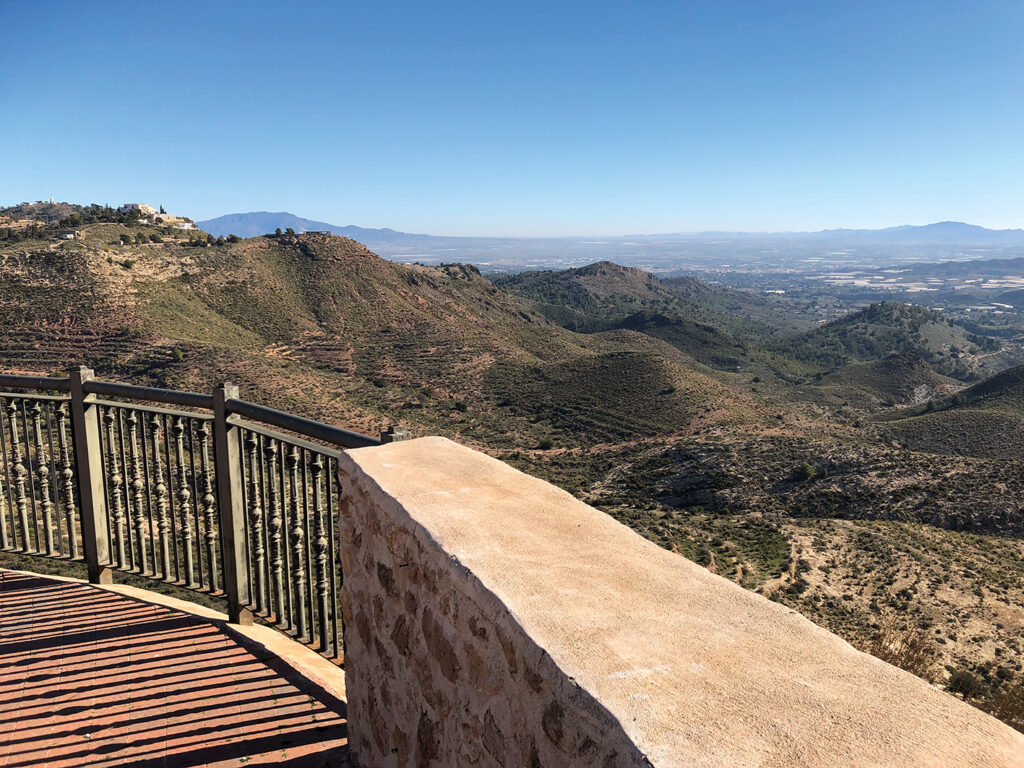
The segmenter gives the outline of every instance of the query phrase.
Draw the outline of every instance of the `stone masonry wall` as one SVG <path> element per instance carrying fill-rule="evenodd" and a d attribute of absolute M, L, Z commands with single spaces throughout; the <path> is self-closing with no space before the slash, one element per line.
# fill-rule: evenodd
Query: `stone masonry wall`
<path fill-rule="evenodd" d="M 348 451 L 338 461 L 343 495 L 339 541 L 344 577 L 342 601 L 349 731 L 354 757 L 365 768 L 489 766 L 563 768 L 655 765 L 659 768 L 834 768 L 870 766 L 1024 768 L 1024 735 L 910 674 L 863 653 L 803 617 L 663 549 L 567 493 L 485 455 L 442 438 L 429 437 Z"/>
<path fill-rule="evenodd" d="M 486 766 L 552 768 L 634 766 L 649 765 L 612 716 L 560 669 L 520 628 L 503 604 L 411 521 L 393 500 L 343 473 L 341 547 L 344 582 L 342 608 L 345 625 L 345 664 L 350 744 L 357 764 L 365 768 L 417 766 Z"/>

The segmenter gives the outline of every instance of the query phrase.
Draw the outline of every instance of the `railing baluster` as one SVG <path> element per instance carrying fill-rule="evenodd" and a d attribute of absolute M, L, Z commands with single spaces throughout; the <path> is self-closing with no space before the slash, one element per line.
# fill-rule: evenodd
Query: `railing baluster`
<path fill-rule="evenodd" d="M 124 408 L 116 408 L 118 430 L 120 463 L 123 475 L 121 487 L 124 505 L 125 525 L 124 529 L 126 550 L 128 554 L 128 562 L 126 567 L 132 570 L 137 570 L 137 563 L 134 532 L 133 534 L 135 515 L 133 509 L 129 457 L 126 447 Z"/>
<path fill-rule="evenodd" d="M 107 436 L 106 441 L 109 452 L 108 465 L 108 477 L 110 486 L 109 499 L 111 506 L 111 517 L 113 537 L 117 553 L 117 567 L 122 568 L 128 567 L 125 542 L 126 534 L 126 517 L 121 492 L 123 481 L 115 438 L 115 421 L 119 421 L 115 414 L 113 409 L 108 407 L 103 410 L 103 422 L 106 427 Z"/>
<path fill-rule="evenodd" d="M 65 555 L 66 549 L 64 544 L 63 521 L 61 497 L 61 489 L 58 483 L 57 454 L 54 449 L 53 427 L 55 418 L 54 413 L 54 403 L 48 400 L 45 404 L 46 418 L 46 440 L 49 469 L 48 476 L 51 497 L 54 508 L 53 516 L 55 540 L 55 553 L 61 557 Z"/>
<path fill-rule="evenodd" d="M 209 588 L 210 584 L 204 581 L 204 575 L 205 561 L 203 549 L 204 533 L 201 511 L 202 498 L 199 491 L 199 480 L 200 472 L 198 468 L 195 449 L 195 425 L 193 419 L 189 418 L 185 420 L 185 432 L 187 436 L 188 454 L 187 466 L 190 480 L 191 492 L 195 558 L 195 576 L 197 586 L 201 588 L 205 587 Z"/>
<path fill-rule="evenodd" d="M 171 456 L 171 426 L 167 419 L 167 414 L 159 414 L 154 411 L 154 417 L 160 420 L 161 433 L 164 437 L 163 442 L 163 457 L 164 467 L 167 474 L 167 537 L 168 555 L 170 564 L 167 569 L 168 574 L 166 580 L 176 584 L 181 582 L 181 558 L 179 554 L 178 536 L 180 529 L 177 516 L 177 477 L 174 471 L 175 464 Z"/>
<path fill-rule="evenodd" d="M 33 543 L 33 552 L 38 553 L 42 552 L 39 533 L 39 516 L 35 483 L 33 479 L 36 471 L 32 449 L 31 434 L 28 418 L 28 404 L 23 398 L 20 402 L 20 410 L 22 426 L 22 433 L 24 440 L 24 458 L 26 472 L 25 476 L 30 507 L 30 527 Z"/>
<path fill-rule="evenodd" d="M 165 479 L 163 465 L 160 454 L 160 421 L 158 414 L 153 413 L 150 420 L 150 437 L 152 445 L 153 477 L 154 488 L 156 496 L 155 502 L 162 574 L 164 580 L 171 580 L 170 545 L 170 527 L 168 495 L 168 489 Z M 156 570 L 156 563 L 154 558 L 154 573 Z"/>
<path fill-rule="evenodd" d="M 303 535 L 305 545 L 304 560 L 304 584 L 306 588 L 303 596 L 308 610 L 307 625 L 307 640 L 312 640 L 312 634 L 316 625 L 315 613 L 316 609 L 316 602 L 314 598 L 315 579 L 314 570 L 314 562 L 312 550 L 312 534 L 311 519 L 309 507 L 309 487 L 308 454 L 306 450 L 300 450 L 301 464 L 302 515 Z"/>
<path fill-rule="evenodd" d="M 263 542 L 263 510 L 261 504 L 260 472 L 259 463 L 259 441 L 256 433 L 249 431 L 246 436 L 246 445 L 249 467 L 248 478 L 249 530 L 251 545 L 251 570 L 255 577 L 254 592 L 256 610 L 261 613 L 266 612 L 264 593 L 266 573 L 265 553 Z"/>
<path fill-rule="evenodd" d="M 184 549 L 185 580 L 187 585 L 192 586 L 195 582 L 195 569 L 193 553 L 193 543 L 192 524 L 190 519 L 191 501 L 191 491 L 189 487 L 189 479 L 184 456 L 184 440 L 185 422 L 182 417 L 176 417 L 173 428 L 175 439 L 175 453 L 178 466 L 178 500 L 182 530 Z"/>
<path fill-rule="evenodd" d="M 68 552 L 71 559 L 76 559 L 78 555 L 77 533 L 75 519 L 74 470 L 71 458 L 65 423 L 67 416 L 67 403 L 62 403 L 56 413 L 56 423 L 58 434 L 58 443 L 61 459 L 61 473 L 63 481 L 64 514 L 68 539 Z"/>
<path fill-rule="evenodd" d="M 144 574 L 149 571 L 146 553 L 146 524 L 145 495 L 146 491 L 142 458 L 138 444 L 138 415 L 134 410 L 130 410 L 127 419 L 130 440 L 129 453 L 132 470 L 131 488 L 134 505 L 133 509 L 136 538 L 137 556 L 137 565 L 139 573 Z"/>
<path fill-rule="evenodd" d="M 205 540 L 209 573 L 209 588 L 217 591 L 219 581 L 217 577 L 217 559 L 216 555 L 218 547 L 216 497 L 214 493 L 214 479 L 209 457 L 211 432 L 209 421 L 202 421 L 199 427 L 201 462 L 201 467 L 203 479 L 203 495 L 202 499 L 205 523 Z"/>
<path fill-rule="evenodd" d="M 320 650 L 325 653 L 329 647 L 329 632 L 328 628 L 329 616 L 328 606 L 330 594 L 327 559 L 328 543 L 324 517 L 321 477 L 323 470 L 323 456 L 317 452 L 312 463 L 312 481 L 314 528 L 314 537 L 313 546 L 315 551 L 317 595 L 318 599 Z"/>
<path fill-rule="evenodd" d="M 288 465 L 291 482 L 291 526 L 290 534 L 292 577 L 296 602 L 295 619 L 296 634 L 299 639 L 305 639 L 307 634 L 306 611 L 306 599 L 304 557 L 305 545 L 303 540 L 302 507 L 300 502 L 299 467 L 300 459 L 298 446 L 292 446 L 288 456 Z"/>
<path fill-rule="evenodd" d="M 291 628 L 295 626 L 295 609 L 294 586 L 292 582 L 291 551 L 288 539 L 291 529 L 288 498 L 288 479 L 286 442 L 279 442 L 279 450 L 277 456 L 277 470 L 279 474 L 279 489 L 282 517 L 282 537 L 281 550 L 283 557 L 283 573 L 285 608 L 285 626 Z"/>
<path fill-rule="evenodd" d="M 10 488 L 9 470 L 6 443 L 3 409 L 0 409 L 0 460 L 2 460 L 2 477 L 0 477 L 0 549 L 8 549 L 13 547 L 11 537 L 14 533 L 13 528 L 8 534 L 8 524 L 13 525 L 13 509 L 10 505 L 11 498 L 6 489 Z"/>
<path fill-rule="evenodd" d="M 182 583 L 181 574 L 181 566 L 180 539 L 181 529 L 177 516 L 178 512 L 177 505 L 178 495 L 176 485 L 175 463 L 172 457 L 172 429 L 167 414 L 159 414 L 161 419 L 161 426 L 163 438 L 163 452 L 166 471 L 168 491 L 170 561 L 173 567 L 173 575 L 167 578 L 177 583 Z"/>
<path fill-rule="evenodd" d="M 49 462 L 43 438 L 42 425 L 42 403 L 36 399 L 30 408 L 34 442 L 36 465 L 36 475 L 38 479 L 43 530 L 43 541 L 46 555 L 54 555 L 53 504 L 50 492 L 50 473 Z"/>
<path fill-rule="evenodd" d="M 33 552 L 30 538 L 28 508 L 28 500 L 25 486 L 27 471 L 24 464 L 18 432 L 17 423 L 18 408 L 15 399 L 8 399 L 7 404 L 8 420 L 10 429 L 13 484 L 13 497 L 16 505 L 22 545 L 21 549 L 25 552 Z"/>
<path fill-rule="evenodd" d="M 273 611 L 273 599 L 270 572 L 270 561 L 271 557 L 269 523 L 270 509 L 268 491 L 268 473 L 265 458 L 266 443 L 263 435 L 258 435 L 257 459 L 259 464 L 259 479 L 261 491 L 261 501 L 263 512 L 263 524 L 261 528 L 261 539 L 264 552 L 265 573 L 264 582 L 265 591 L 264 602 L 266 613 L 270 615 Z"/>
<path fill-rule="evenodd" d="M 278 624 L 284 627 L 288 624 L 284 608 L 283 558 L 282 551 L 282 519 L 281 500 L 279 495 L 277 466 L 278 446 L 276 439 L 269 439 L 266 445 L 265 454 L 267 469 L 267 483 L 269 495 L 268 506 L 269 519 L 268 523 L 270 556 L 271 577 L 275 617 Z"/>
<path fill-rule="evenodd" d="M 340 661 L 343 656 L 340 641 L 340 617 L 338 605 L 338 593 L 340 582 L 341 565 L 336 551 L 337 543 L 337 531 L 335 493 L 334 485 L 337 474 L 337 464 L 335 459 L 328 457 L 328 470 L 326 476 L 326 488 L 329 550 L 329 559 L 331 583 L 331 602 L 333 657 Z"/>
<path fill-rule="evenodd" d="M 152 495 L 153 487 L 150 475 L 149 443 L 150 444 L 148 421 L 143 412 L 138 412 L 138 419 L 141 459 L 143 471 L 143 482 L 145 494 L 146 524 L 146 543 L 148 554 L 149 572 L 155 577 L 159 576 L 158 565 L 158 556 L 157 552 L 159 535 L 155 517 L 155 506 Z"/>

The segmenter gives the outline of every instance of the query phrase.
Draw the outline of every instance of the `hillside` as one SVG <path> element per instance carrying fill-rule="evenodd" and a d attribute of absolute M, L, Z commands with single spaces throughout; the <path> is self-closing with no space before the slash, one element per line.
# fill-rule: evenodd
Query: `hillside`
<path fill-rule="evenodd" d="M 582 333 L 595 333 L 616 329 L 633 330 L 662 340 L 704 364 L 722 370 L 735 371 L 759 366 L 787 369 L 785 361 L 771 360 L 752 342 L 770 338 L 777 327 L 769 324 L 778 313 L 768 308 L 764 299 L 741 292 L 714 288 L 694 278 L 685 277 L 662 280 L 645 271 L 608 262 L 598 263 L 558 272 L 536 271 L 493 277 L 495 285 L 528 301 L 536 310 L 563 327 Z"/>
<path fill-rule="evenodd" d="M 891 414 L 884 422 L 883 431 L 887 436 L 912 449 L 931 453 L 1005 459 L 1019 459 L 1024 448 L 1024 366 L 1015 366 L 952 396 L 933 401 L 906 414 L 901 419 Z"/>
<path fill-rule="evenodd" d="M 998 349 L 998 340 L 972 334 L 939 313 L 919 306 L 895 302 L 881 302 L 849 314 L 814 330 L 775 342 L 771 345 L 778 353 L 793 357 L 816 368 L 823 374 L 852 363 L 880 360 L 894 353 L 919 355 L 939 373 L 959 379 L 968 379 L 975 375 L 976 362 L 974 356 L 982 352 Z"/>
<path fill-rule="evenodd" d="M 881 360 L 849 364 L 838 368 L 816 381 L 797 387 L 796 396 L 824 404 L 851 406 L 864 411 L 872 411 L 883 407 L 917 405 L 936 397 L 941 397 L 961 389 L 963 385 L 951 378 L 939 375 L 917 351 L 892 352 Z"/>
<path fill-rule="evenodd" d="M 558 272 L 536 271 L 494 277 L 493 281 L 499 288 L 530 300 L 541 312 L 560 325 L 579 332 L 588 333 L 610 329 L 627 316 L 640 309 L 671 311 L 676 304 L 676 295 L 656 277 L 642 270 L 606 262 L 599 262 L 587 266 Z"/>
<path fill-rule="evenodd" d="M 613 435 L 636 437 L 651 430 L 650 420 L 620 420 L 627 403 L 576 421 L 509 412 L 498 405 L 507 398 L 530 401 L 537 384 L 528 374 L 504 378 L 498 371 L 550 369 L 556 377 L 576 377 L 578 394 L 587 396 L 586 371 L 602 368 L 595 361 L 636 349 L 635 337 L 583 336 L 558 327 L 466 266 L 425 267 L 387 262 L 350 239 L 324 235 L 270 236 L 196 249 L 185 240 L 125 246 L 120 225 L 87 225 L 86 237 L 78 241 L 25 240 L 0 251 L 7 276 L 0 311 L 5 319 L 7 367 L 45 373 L 82 358 L 104 373 L 205 389 L 228 373 L 241 385 L 251 382 L 282 406 L 362 426 L 397 419 L 423 429 L 444 431 L 472 442 L 486 441 L 531 447 L 547 440 L 588 444 Z M 641 355 L 617 370 L 614 380 L 624 393 L 650 392 L 650 411 L 660 433 L 676 432 L 692 419 L 690 402 L 704 402 L 712 392 L 725 410 L 750 411 L 729 390 L 682 356 L 667 364 L 661 355 Z"/>
<path fill-rule="evenodd" d="M 1012 371 L 945 400 L 942 393 L 957 386 L 932 366 L 971 357 L 986 343 L 929 310 L 897 304 L 876 305 L 790 339 L 774 336 L 760 299 L 686 278 L 663 281 L 648 273 L 608 263 L 557 273 L 534 273 L 489 281 L 469 265 L 405 265 L 387 261 L 349 238 L 309 234 L 266 236 L 234 241 L 159 230 L 119 220 L 82 223 L 80 240 L 58 241 L 55 226 L 37 227 L 0 242 L 0 340 L 5 370 L 44 374 L 86 362 L 105 377 L 208 392 L 219 381 L 232 380 L 259 402 L 371 433 L 395 421 L 418 434 L 441 434 L 472 444 L 589 500 L 656 541 L 745 585 L 771 595 L 857 643 L 870 643 L 883 619 L 908 620 L 906 592 L 914 584 L 922 593 L 917 621 L 926 618 L 943 631 L 933 656 L 992 681 L 988 692 L 1024 673 L 1017 666 L 995 676 L 1024 626 L 1020 576 L 994 567 L 1000 557 L 1024 558 L 1020 452 L 1005 419 L 1017 413 L 1022 373 Z M 989 458 L 949 454 L 937 462 L 930 444 L 914 444 L 893 432 L 903 423 L 959 411 L 998 417 L 1000 425 L 968 435 L 989 446 Z M 937 575 L 946 567 L 946 548 L 956 547 L 957 573 L 927 591 L 917 574 L 921 563 Z M 798 386 L 768 372 L 786 368 L 821 378 Z M 960 603 L 987 598 L 968 623 Z M 912 404 L 929 392 L 933 411 Z M 899 536 L 899 547 L 876 543 Z"/>
<path fill-rule="evenodd" d="M 49 202 L 40 201 L 33 203 L 23 203 L 6 207 L 0 207 L 0 219 L 29 220 L 46 224 L 58 222 L 74 213 L 80 213 L 84 210 L 84 206 L 62 202 Z"/>

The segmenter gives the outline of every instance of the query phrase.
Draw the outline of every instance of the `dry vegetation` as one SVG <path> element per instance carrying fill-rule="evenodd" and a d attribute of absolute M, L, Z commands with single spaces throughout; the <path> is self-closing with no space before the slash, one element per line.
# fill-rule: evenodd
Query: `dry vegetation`
<path fill-rule="evenodd" d="M 0 342 L 4 369 L 46 374 L 85 362 L 107 377 L 202 391 L 229 379 L 259 402 L 371 432 L 397 421 L 414 432 L 447 434 L 565 487 L 663 545 L 811 617 L 860 647 L 923 676 L 1021 728 L 1024 618 L 1024 503 L 1020 432 L 1005 429 L 1024 418 L 1024 382 L 1008 374 L 995 384 L 962 390 L 984 342 L 933 314 L 880 305 L 860 317 L 793 336 L 800 326 L 763 300 L 710 288 L 690 279 L 671 281 L 605 264 L 569 273 L 490 282 L 470 266 L 407 267 L 382 260 L 351 239 L 313 235 L 266 237 L 199 248 L 180 239 L 121 246 L 132 226 L 95 222 L 79 241 L 59 242 L 50 235 L 0 243 Z"/>

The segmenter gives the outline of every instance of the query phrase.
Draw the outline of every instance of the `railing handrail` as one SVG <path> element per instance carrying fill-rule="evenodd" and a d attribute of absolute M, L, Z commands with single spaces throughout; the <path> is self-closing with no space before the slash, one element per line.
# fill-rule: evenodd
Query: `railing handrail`
<path fill-rule="evenodd" d="M 240 399 L 229 399 L 226 404 L 229 413 L 236 414 L 257 422 L 261 422 L 342 448 L 355 448 L 381 445 L 382 440 L 356 432 Z M 87 394 L 145 401 L 213 411 L 215 398 L 210 394 L 134 385 L 88 378 L 82 384 L 83 392 Z M 71 392 L 70 378 L 12 374 L 0 374 L 0 386 L 18 389 Z"/>
<path fill-rule="evenodd" d="M 356 448 L 380 445 L 382 440 L 348 430 L 239 399 L 230 399 L 225 403 L 229 413 L 236 414 L 258 422 L 262 422 L 345 448 Z"/>
<path fill-rule="evenodd" d="M 0 374 L 0 387 L 6 387 L 18 389 L 71 392 L 70 377 L 53 377 L 32 375 Z"/>
<path fill-rule="evenodd" d="M 193 392 L 141 386 L 92 379 L 83 383 L 83 389 L 87 394 L 143 400 L 187 407 L 199 408 L 212 410 L 214 401 L 212 395 Z"/>

